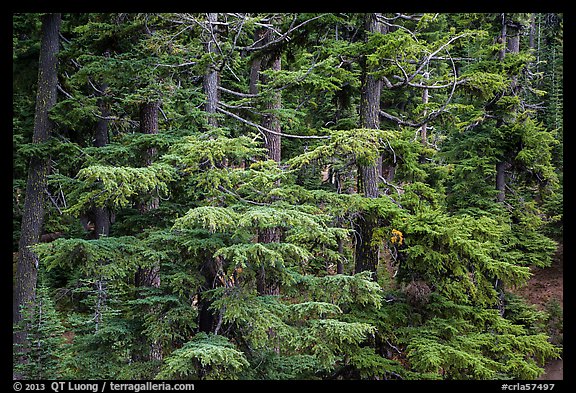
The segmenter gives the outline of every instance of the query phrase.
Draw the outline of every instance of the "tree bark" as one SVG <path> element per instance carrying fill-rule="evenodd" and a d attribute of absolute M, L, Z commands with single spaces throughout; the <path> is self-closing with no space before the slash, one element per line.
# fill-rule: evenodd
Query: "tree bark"
<path fill-rule="evenodd" d="M 520 49 L 520 27 L 518 23 L 506 19 L 506 14 L 503 15 L 502 38 L 505 42 L 505 49 L 500 54 L 500 61 L 504 60 L 506 52 L 513 53 L 519 53 Z M 496 179 L 497 201 L 503 203 L 506 198 L 506 172 L 511 166 L 508 157 L 504 157 L 496 163 Z M 514 94 L 517 91 L 518 87 L 517 77 L 512 74 L 511 89 Z M 501 123 L 503 119 L 499 119 L 498 122 Z"/>
<path fill-rule="evenodd" d="M 268 69 L 276 71 L 281 70 L 281 51 L 277 48 L 273 49 L 268 49 L 262 54 L 258 55 L 252 60 L 250 74 L 250 94 L 258 94 L 258 82 L 264 84 L 269 83 L 269 79 L 262 75 L 260 71 Z M 271 98 L 265 102 L 265 114 L 261 123 L 263 127 L 281 134 L 281 127 L 280 120 L 276 112 L 282 107 L 281 94 L 279 90 L 272 93 Z M 281 161 L 281 135 L 263 131 L 265 138 L 264 142 L 269 158 L 277 162 Z M 262 46 L 272 41 L 271 30 L 260 28 L 255 33 L 255 42 L 262 42 L 257 46 Z"/>
<path fill-rule="evenodd" d="M 158 114 L 160 106 L 160 101 L 154 100 L 143 103 L 140 108 L 140 133 L 151 135 L 158 133 Z M 135 278 L 135 284 L 139 287 L 150 287 L 159 288 L 161 283 L 160 278 L 160 265 L 156 264 L 149 268 L 138 268 Z M 163 357 L 161 343 L 154 341 L 149 344 L 149 352 L 143 356 L 146 360 L 161 361 Z M 139 206 L 140 213 L 144 214 L 159 207 L 159 197 L 150 196 L 149 200 L 142 201 Z M 148 166 L 152 164 L 157 153 L 157 148 L 150 147 L 145 150 L 143 160 L 143 165 Z"/>
<path fill-rule="evenodd" d="M 496 188 L 498 192 L 497 197 L 497 201 L 501 203 L 505 201 L 506 191 L 505 192 L 506 186 L 506 171 L 511 165 L 505 161 L 501 161 L 496 164 Z"/>
<path fill-rule="evenodd" d="M 218 13 L 208 13 L 207 27 L 210 33 L 206 34 L 206 38 L 205 47 L 207 52 L 211 54 L 213 60 L 210 64 L 203 80 L 203 87 L 206 98 L 205 111 L 208 115 L 207 120 L 209 125 L 213 127 L 218 127 L 218 121 L 216 117 L 217 110 L 220 97 L 218 88 L 220 77 L 215 60 L 218 50 L 216 39 L 217 39 L 217 33 L 214 27 L 218 17 Z"/>
<path fill-rule="evenodd" d="M 503 14 L 502 25 L 502 38 L 506 48 L 500 54 L 500 61 L 504 60 L 506 53 L 519 53 L 520 49 L 520 24 L 511 20 L 507 19 L 506 14 Z M 497 202 L 504 203 L 506 198 L 506 173 L 511 167 L 509 152 L 505 152 L 501 160 L 496 163 L 496 180 Z M 495 288 L 499 293 L 498 307 L 500 315 L 504 315 L 505 309 L 505 303 L 504 298 L 505 288 L 504 283 L 500 280 L 496 280 Z M 516 94 L 518 88 L 517 75 L 511 75 L 511 90 L 512 94 Z M 501 118 L 497 120 L 497 127 L 505 121 Z"/>
<path fill-rule="evenodd" d="M 378 259 L 379 247 L 372 244 L 373 231 L 377 226 L 377 216 L 365 211 L 356 221 L 354 226 L 357 234 L 357 239 L 355 251 L 355 269 L 357 273 L 363 271 L 372 271 L 375 276 Z M 379 129 L 380 125 L 379 115 L 380 111 L 380 99 L 383 82 L 370 74 L 365 56 L 361 59 L 362 77 L 360 111 L 360 124 L 362 128 Z M 360 189 L 366 198 L 379 198 L 378 176 L 382 169 L 378 167 L 378 162 L 371 165 L 359 165 L 358 167 L 361 185 Z M 386 28 L 378 21 L 378 14 L 369 14 L 366 16 L 365 27 L 367 33 L 386 33 Z"/>
<path fill-rule="evenodd" d="M 260 72 L 267 69 L 277 71 L 281 70 L 281 51 L 277 48 L 266 49 L 265 52 L 254 57 L 251 64 L 249 89 L 251 94 L 258 94 L 258 82 L 266 84 L 271 81 Z M 262 126 L 275 132 L 281 133 L 281 127 L 280 120 L 276 112 L 282 107 L 281 94 L 279 91 L 275 91 L 265 103 L 265 114 L 261 122 Z M 267 275 L 265 266 L 261 266 L 256 275 L 257 283 L 257 292 L 262 295 L 279 294 L 279 286 L 275 279 Z M 281 135 L 264 131 L 264 144 L 267 151 L 267 157 L 279 163 L 281 160 Z M 258 237 L 258 242 L 263 243 L 271 243 L 280 241 L 281 235 L 279 228 L 268 228 L 259 232 Z M 263 46 L 269 43 L 273 39 L 271 35 L 272 30 L 268 29 L 260 28 L 256 30 L 254 38 L 255 42 L 260 42 L 259 46 Z"/>
<path fill-rule="evenodd" d="M 94 142 L 94 147 L 105 147 L 109 142 L 108 130 L 110 111 L 103 99 L 100 99 L 99 104 L 101 115 L 95 127 Z M 101 236 L 108 236 L 109 234 L 111 222 L 111 213 L 109 209 L 105 207 L 94 207 L 94 230 L 97 239 Z M 105 92 L 107 88 L 107 84 L 101 84 L 100 91 Z"/>
<path fill-rule="evenodd" d="M 38 258 L 29 247 L 39 242 L 45 214 L 44 198 L 50 159 L 32 157 L 30 161 L 21 229 L 13 302 L 13 322 L 15 326 L 22 321 L 23 314 L 29 314 L 34 306 L 38 271 Z M 46 142 L 52 134 L 53 125 L 48 115 L 49 110 L 57 103 L 57 77 L 59 42 L 59 36 L 61 21 L 61 14 L 54 13 L 42 15 L 42 35 L 39 58 L 38 85 L 32 142 L 39 144 Z M 26 343 L 26 326 L 16 327 L 13 333 L 14 343 L 21 344 Z"/>
<path fill-rule="evenodd" d="M 96 206 L 92 208 L 91 214 L 94 220 L 94 228 L 92 234 L 93 239 L 98 239 L 103 236 L 108 236 L 110 231 L 111 219 L 110 210 L 105 207 Z M 104 147 L 109 143 L 108 130 L 109 118 L 109 109 L 101 97 L 99 104 L 101 115 L 95 127 L 94 142 L 94 147 Z M 96 283 L 97 298 L 95 310 L 95 329 L 97 332 L 102 321 L 102 311 L 105 307 L 107 295 L 107 283 L 105 279 L 101 277 Z M 105 92 L 107 85 L 103 84 L 100 88 L 100 92 Z M 99 260 L 100 265 L 104 265 L 108 262 L 104 260 Z"/>
<path fill-rule="evenodd" d="M 258 83 L 260 80 L 260 72 L 262 64 L 262 54 L 256 54 L 253 58 L 251 62 L 250 70 L 249 93 L 254 95 L 258 93 Z M 257 28 L 254 35 L 254 43 L 263 42 L 264 38 L 266 32 L 264 28 Z M 257 44 L 256 47 L 263 45 L 261 44 Z"/>
<path fill-rule="evenodd" d="M 423 123 L 420 130 L 421 137 L 421 141 L 424 146 L 427 146 L 428 142 L 427 137 L 427 133 L 428 127 L 427 123 Z M 422 97 L 422 101 L 425 105 L 429 103 L 429 91 L 428 87 L 423 89 Z M 429 78 L 429 74 L 427 71 L 424 75 L 425 79 L 428 80 Z M 423 113 L 423 117 L 427 117 L 427 110 L 425 109 Z"/>
<path fill-rule="evenodd" d="M 205 250 L 202 257 L 204 262 L 201 268 L 201 271 L 205 281 L 205 287 L 208 289 L 213 289 L 220 285 L 218 279 L 219 273 L 223 270 L 222 259 L 219 257 L 213 257 L 209 251 Z M 209 333 L 214 333 L 217 325 L 218 313 L 211 309 L 212 302 L 207 298 L 203 297 L 201 292 L 199 295 L 198 307 L 199 311 L 198 320 L 198 327 L 199 331 Z"/>
<path fill-rule="evenodd" d="M 281 126 L 279 117 L 277 111 L 282 107 L 280 91 L 275 91 L 272 95 L 272 99 L 266 103 L 266 110 L 267 112 L 263 119 L 262 126 L 278 133 L 281 133 Z M 265 131 L 265 146 L 268 152 L 268 157 L 277 162 L 281 162 L 281 138 L 280 134 L 274 134 Z M 268 65 L 271 70 L 277 71 L 281 70 L 281 56 L 279 52 L 271 54 Z"/>

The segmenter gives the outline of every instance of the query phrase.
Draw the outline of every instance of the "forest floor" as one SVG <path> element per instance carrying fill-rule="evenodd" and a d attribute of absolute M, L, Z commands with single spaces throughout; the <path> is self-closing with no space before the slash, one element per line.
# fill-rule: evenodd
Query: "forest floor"
<path fill-rule="evenodd" d="M 521 296 L 530 303 L 536 305 L 539 310 L 545 310 L 547 305 L 554 300 L 558 301 L 563 311 L 563 295 L 564 291 L 563 282 L 563 244 L 560 242 L 551 266 L 546 268 L 532 268 L 533 275 L 529 281 L 525 286 L 514 291 L 517 294 Z M 563 359 L 557 359 L 548 363 L 545 368 L 546 372 L 538 379 L 543 380 L 563 380 Z"/>

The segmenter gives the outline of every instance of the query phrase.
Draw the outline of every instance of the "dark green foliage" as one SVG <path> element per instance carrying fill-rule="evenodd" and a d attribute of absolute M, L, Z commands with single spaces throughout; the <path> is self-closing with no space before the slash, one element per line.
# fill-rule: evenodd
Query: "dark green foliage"
<path fill-rule="evenodd" d="M 32 315 L 23 315 L 21 323 L 29 326 L 27 344 L 23 347 L 16 347 L 14 353 L 14 372 L 37 380 L 62 378 L 65 371 L 60 362 L 66 355 L 67 347 L 64 336 L 65 329 L 61 321 L 61 317 L 55 308 L 54 303 L 50 295 L 48 287 L 40 283 L 37 288 L 36 295 L 36 303 L 33 309 L 28 308 Z M 19 362 L 18 355 L 24 358 L 24 362 Z"/>

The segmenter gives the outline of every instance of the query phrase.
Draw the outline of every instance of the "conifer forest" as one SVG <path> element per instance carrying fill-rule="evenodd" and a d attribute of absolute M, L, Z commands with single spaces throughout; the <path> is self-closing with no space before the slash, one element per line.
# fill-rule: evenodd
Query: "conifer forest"
<path fill-rule="evenodd" d="M 542 308 L 530 303 L 517 292 L 526 288 L 534 270 L 550 267 L 563 240 L 563 13 L 140 13 L 13 13 L 13 184 L 12 191 L 13 319 L 13 379 L 37 380 L 535 380 L 544 376 L 546 363 L 563 357 L 563 306 L 551 300 Z"/>

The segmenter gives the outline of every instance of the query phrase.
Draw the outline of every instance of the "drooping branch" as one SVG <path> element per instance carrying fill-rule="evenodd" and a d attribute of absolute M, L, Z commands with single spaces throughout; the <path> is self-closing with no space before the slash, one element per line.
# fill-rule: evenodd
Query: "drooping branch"
<path fill-rule="evenodd" d="M 279 132 L 274 131 L 255 123 L 241 117 L 233 113 L 218 107 L 217 110 L 246 124 L 254 127 L 263 134 L 265 132 L 286 137 L 290 138 L 305 139 L 329 139 L 332 137 L 328 135 L 324 136 L 309 136 L 290 134 Z"/>
<path fill-rule="evenodd" d="M 219 85 L 218 88 L 220 90 L 224 92 L 244 98 L 256 98 L 260 96 L 260 94 L 256 94 L 244 93 L 231 90 Z"/>

